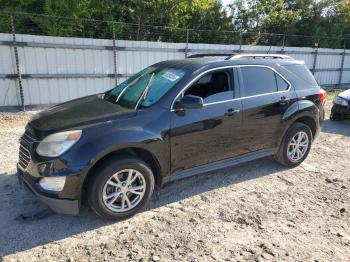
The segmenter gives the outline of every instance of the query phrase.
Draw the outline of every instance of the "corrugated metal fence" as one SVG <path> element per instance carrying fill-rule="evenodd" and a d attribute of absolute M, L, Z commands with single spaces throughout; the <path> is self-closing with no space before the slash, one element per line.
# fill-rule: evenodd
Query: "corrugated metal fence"
<path fill-rule="evenodd" d="M 199 53 L 222 53 L 245 52 L 270 53 L 283 53 L 305 62 L 315 75 L 320 84 L 329 87 L 350 85 L 350 50 L 340 49 L 308 48 L 269 46 L 253 46 L 177 43 L 116 40 L 117 41 L 100 39 L 39 36 L 17 34 L 13 40 L 13 34 L 0 34 L 0 108 L 18 106 L 22 104 L 20 88 L 21 83 L 23 91 L 23 102 L 26 106 L 55 104 L 79 97 L 105 91 L 113 87 L 116 81 L 119 83 L 129 76 L 150 65 L 160 61 L 172 59 L 182 59 L 189 55 Z"/>

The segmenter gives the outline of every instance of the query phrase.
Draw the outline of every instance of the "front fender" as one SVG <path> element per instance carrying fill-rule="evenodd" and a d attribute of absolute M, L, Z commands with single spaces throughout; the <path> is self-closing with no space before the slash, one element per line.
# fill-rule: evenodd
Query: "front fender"
<path fill-rule="evenodd" d="M 125 120 L 117 121 L 110 121 L 103 123 L 97 127 L 84 129 L 82 137 L 76 145 L 64 155 L 62 161 L 66 161 L 74 171 L 78 174 L 80 183 L 76 183 L 78 197 L 82 185 L 89 171 L 103 158 L 109 154 L 123 149 L 134 148 L 142 149 L 151 153 L 157 160 L 163 173 L 169 173 L 170 165 L 169 134 L 168 136 L 169 122 L 166 117 L 152 118 L 146 120 L 144 116 L 142 119 Z"/>

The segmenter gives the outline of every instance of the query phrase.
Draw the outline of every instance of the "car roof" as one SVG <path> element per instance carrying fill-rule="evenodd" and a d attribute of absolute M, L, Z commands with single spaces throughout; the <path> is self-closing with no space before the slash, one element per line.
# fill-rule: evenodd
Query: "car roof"
<path fill-rule="evenodd" d="M 289 59 L 278 59 L 274 58 L 254 59 L 245 58 L 229 60 L 225 60 L 221 58 L 187 58 L 189 59 L 173 60 L 168 60 L 155 64 L 160 67 L 167 67 L 181 69 L 188 71 L 195 71 L 203 68 L 210 69 L 218 67 L 232 66 L 247 65 L 262 65 L 267 66 L 274 67 L 282 65 L 290 65 L 301 64 L 304 62 L 299 60 Z"/>

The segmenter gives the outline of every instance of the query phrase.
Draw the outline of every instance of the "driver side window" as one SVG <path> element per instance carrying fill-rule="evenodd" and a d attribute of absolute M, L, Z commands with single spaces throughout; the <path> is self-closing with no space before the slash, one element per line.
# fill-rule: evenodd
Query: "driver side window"
<path fill-rule="evenodd" d="M 204 104 L 223 101 L 233 99 L 234 95 L 234 91 L 232 77 L 232 69 L 227 69 L 221 70 L 211 72 L 206 74 L 199 79 L 193 84 L 185 91 L 184 95 L 193 95 L 198 96 L 203 98 Z"/>

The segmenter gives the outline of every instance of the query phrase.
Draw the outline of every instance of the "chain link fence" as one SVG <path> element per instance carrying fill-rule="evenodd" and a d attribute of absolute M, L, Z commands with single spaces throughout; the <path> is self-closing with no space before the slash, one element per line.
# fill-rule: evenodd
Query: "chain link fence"
<path fill-rule="evenodd" d="M 248 32 L 244 29 L 242 32 L 234 31 L 207 30 L 180 28 L 165 26 L 160 26 L 126 23 L 114 21 L 109 21 L 60 17 L 50 16 L 37 14 L 17 13 L 4 13 L 0 12 L 0 33 L 12 33 L 11 24 L 11 19 L 13 19 L 16 33 L 21 34 L 27 34 L 51 36 L 74 37 L 105 39 L 112 39 L 114 35 L 118 39 L 123 40 L 146 41 L 167 42 L 178 43 L 182 42 L 196 43 L 219 44 L 252 45 L 277 46 L 325 48 L 350 48 L 350 36 L 341 37 L 337 38 L 324 36 L 320 37 L 300 35 L 294 35 L 276 34 L 256 32 Z"/>
<path fill-rule="evenodd" d="M 257 32 L 246 32 L 211 30 L 206 30 L 137 24 L 108 21 L 47 16 L 48 15 L 8 13 L 0 12 L 0 33 L 4 33 L 0 40 L 0 67 L 0 96 L 4 98 L 0 103 L 0 107 L 16 105 L 24 110 L 26 105 L 51 104 L 57 103 L 85 95 L 103 91 L 148 65 L 167 59 L 182 59 L 196 53 L 231 53 L 238 52 L 277 53 L 286 53 L 298 59 L 304 60 L 306 64 L 324 87 L 346 87 L 350 85 L 350 47 L 350 39 L 342 37 L 337 38 L 263 33 Z M 100 88 L 86 91 L 86 83 L 93 83 Z M 58 94 L 59 99 L 54 99 L 50 94 Z M 89 61 L 99 61 L 94 63 Z"/>

